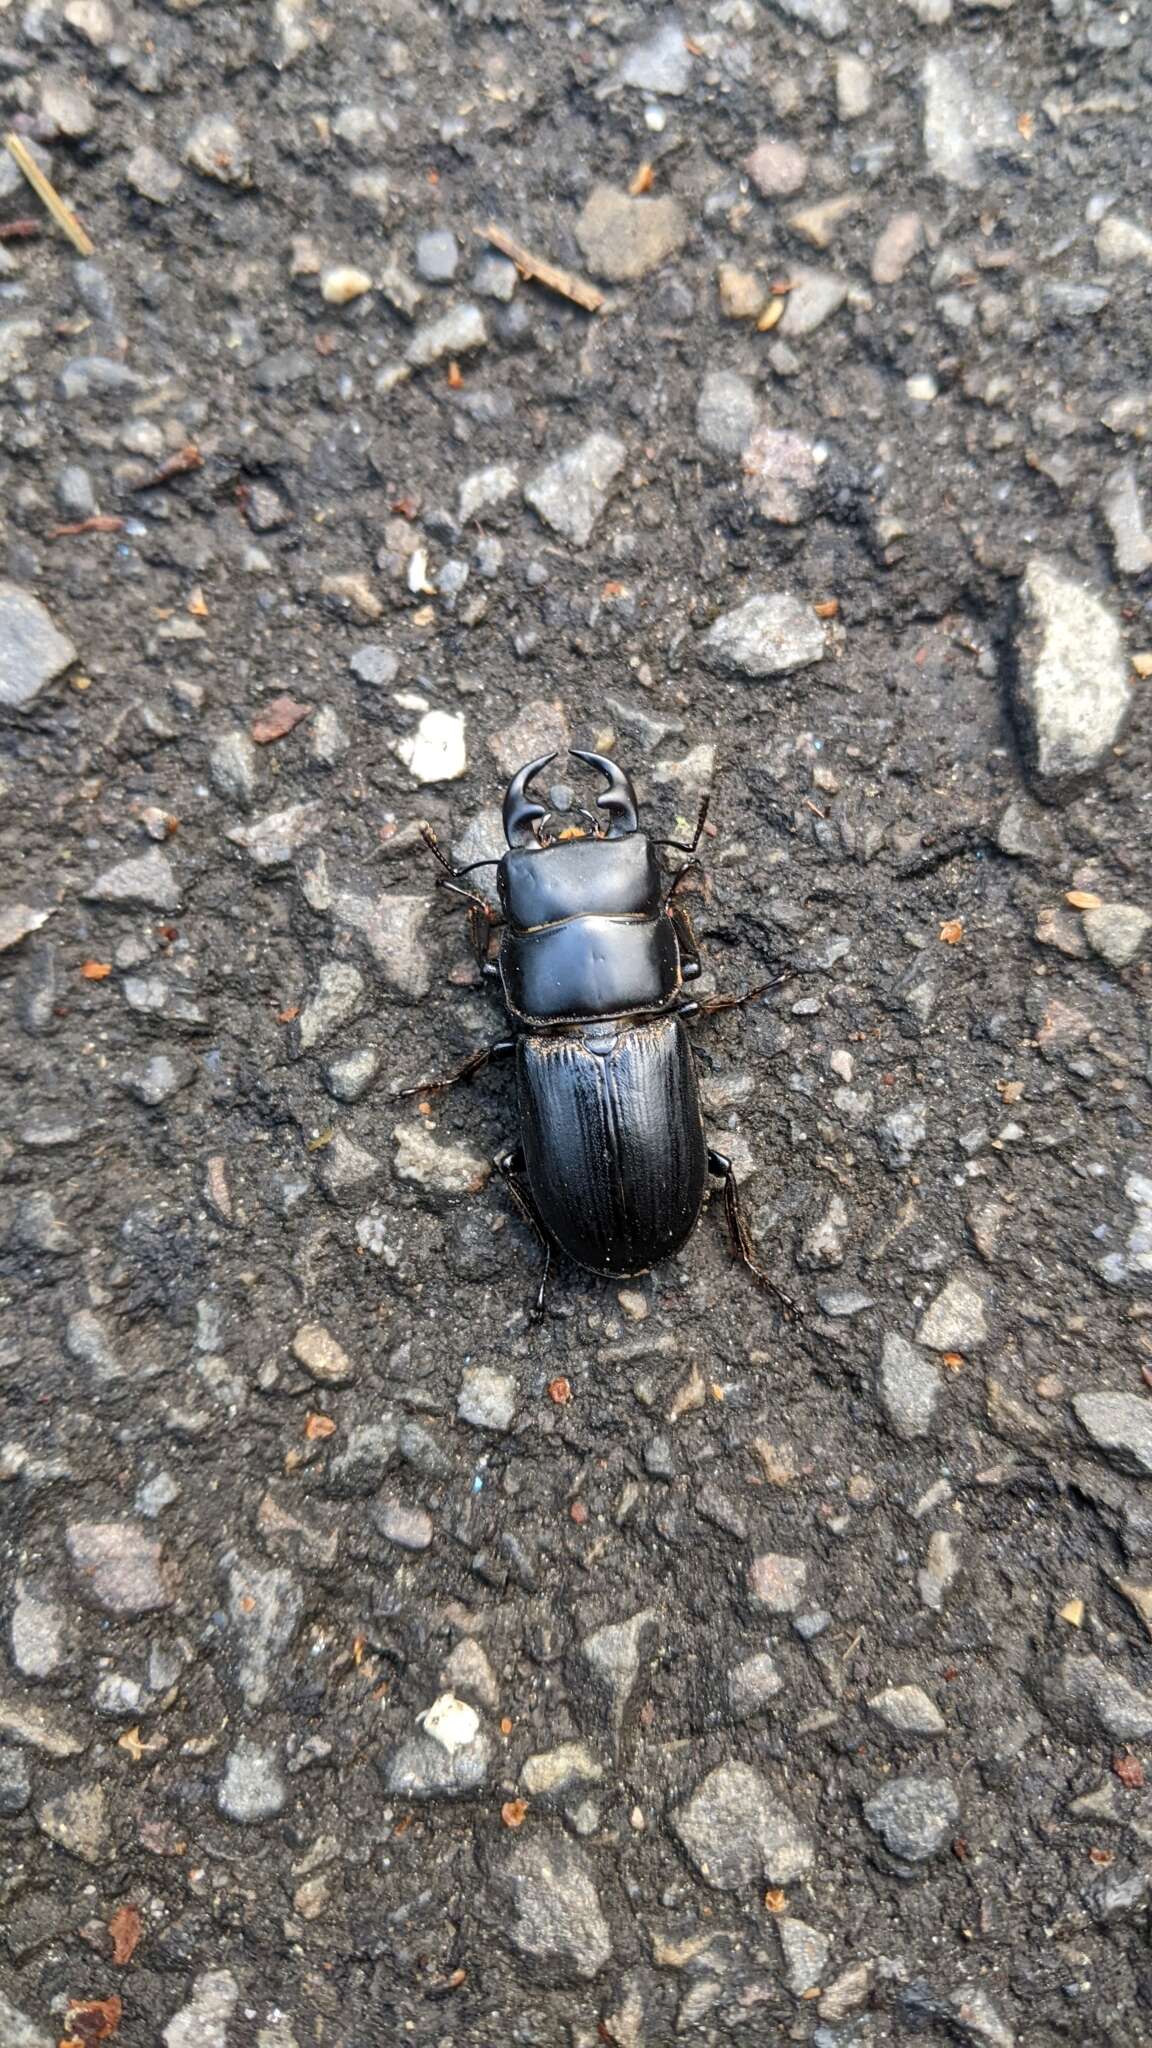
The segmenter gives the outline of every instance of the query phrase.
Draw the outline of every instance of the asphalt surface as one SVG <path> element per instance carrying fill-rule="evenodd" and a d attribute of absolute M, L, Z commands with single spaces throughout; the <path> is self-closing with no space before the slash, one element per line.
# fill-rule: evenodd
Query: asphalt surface
<path fill-rule="evenodd" d="M 0 160 L 0 979 L 3 989 L 0 1773 L 0 2048 L 309 2048 L 764 2044 L 1129 2048 L 1152 2039 L 1146 1763 L 1152 1732 L 1152 1041 L 1150 1013 L 1149 24 L 1142 10 L 1059 0 L 729 0 L 678 16 L 638 6 L 0 3 L 5 118 L 92 240 L 75 252 L 9 156 Z M 757 1261 L 802 1312 L 792 1321 L 731 1255 L 717 1198 L 680 1256 L 634 1281 L 601 1281 L 558 1259 L 541 1321 L 531 1318 L 541 1254 L 490 1165 L 517 1133 L 514 1077 L 496 1065 L 452 1092 L 407 1094 L 504 1030 L 419 826 L 462 864 L 498 853 L 503 787 L 522 762 L 572 743 L 623 762 L 654 836 L 683 838 L 711 792 L 703 871 L 687 891 L 712 994 L 777 984 L 751 1005 L 693 1023 L 710 1143 L 734 1158 Z M 588 802 L 595 785 L 561 759 L 549 803 Z"/>

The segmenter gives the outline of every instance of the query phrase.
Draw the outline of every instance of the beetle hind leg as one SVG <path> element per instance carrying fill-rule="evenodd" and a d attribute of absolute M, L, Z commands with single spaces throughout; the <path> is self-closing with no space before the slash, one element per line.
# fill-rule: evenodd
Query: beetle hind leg
<path fill-rule="evenodd" d="M 537 1214 L 524 1174 L 524 1154 L 522 1145 L 516 1145 L 497 1155 L 494 1162 L 517 1213 L 539 1239 L 545 1258 L 532 1312 L 534 1319 L 542 1318 L 544 1312 L 546 1289 L 552 1262 L 552 1244 Z"/>
<path fill-rule="evenodd" d="M 802 1310 L 771 1278 L 760 1265 L 756 1257 L 747 1221 L 740 1203 L 739 1193 L 732 1162 L 727 1156 L 711 1149 L 708 1155 L 708 1172 L 723 1179 L 724 1210 L 732 1255 L 746 1267 L 760 1286 L 773 1295 L 785 1319 L 792 1321 L 802 1317 Z"/>
<path fill-rule="evenodd" d="M 400 1091 L 401 1098 L 444 1091 L 462 1081 L 468 1081 L 493 1059 L 510 1055 L 515 1051 L 515 1040 L 500 1040 L 490 1046 L 481 1048 L 467 1057 L 458 1068 L 447 1075 L 423 1080 Z"/>

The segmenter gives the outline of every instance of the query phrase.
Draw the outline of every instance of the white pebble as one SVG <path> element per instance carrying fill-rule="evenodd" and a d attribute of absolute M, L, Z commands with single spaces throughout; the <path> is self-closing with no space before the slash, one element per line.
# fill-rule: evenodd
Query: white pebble
<path fill-rule="evenodd" d="M 325 270 L 321 280 L 321 293 L 326 303 L 337 306 L 346 304 L 370 291 L 373 281 L 365 271 L 350 266 L 340 266 Z"/>

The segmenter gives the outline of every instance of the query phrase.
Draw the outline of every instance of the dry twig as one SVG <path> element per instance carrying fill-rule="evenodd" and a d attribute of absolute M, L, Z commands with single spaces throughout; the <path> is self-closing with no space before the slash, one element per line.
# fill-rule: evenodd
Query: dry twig
<path fill-rule="evenodd" d="M 95 252 L 94 245 L 76 217 L 34 160 L 23 141 L 10 131 L 4 138 L 5 146 L 26 179 L 58 225 L 82 256 L 91 257 Z"/>
<path fill-rule="evenodd" d="M 511 260 L 524 277 L 538 282 L 568 299 L 588 312 L 598 312 L 604 303 L 603 294 L 593 285 L 545 259 L 534 254 L 497 225 L 490 223 L 477 231 L 481 236 Z"/>

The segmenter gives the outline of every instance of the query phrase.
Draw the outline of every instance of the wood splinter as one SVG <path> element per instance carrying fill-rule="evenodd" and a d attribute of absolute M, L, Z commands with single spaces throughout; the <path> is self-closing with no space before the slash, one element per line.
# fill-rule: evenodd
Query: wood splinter
<path fill-rule="evenodd" d="M 593 285 L 532 252 L 496 224 L 490 223 L 478 230 L 479 235 L 512 261 L 524 278 L 538 282 L 591 313 L 599 311 L 604 303 L 604 295 Z"/>
<path fill-rule="evenodd" d="M 75 215 L 60 196 L 38 165 L 19 136 L 10 132 L 4 136 L 5 147 L 56 223 L 83 257 L 92 257 L 96 248 Z"/>

